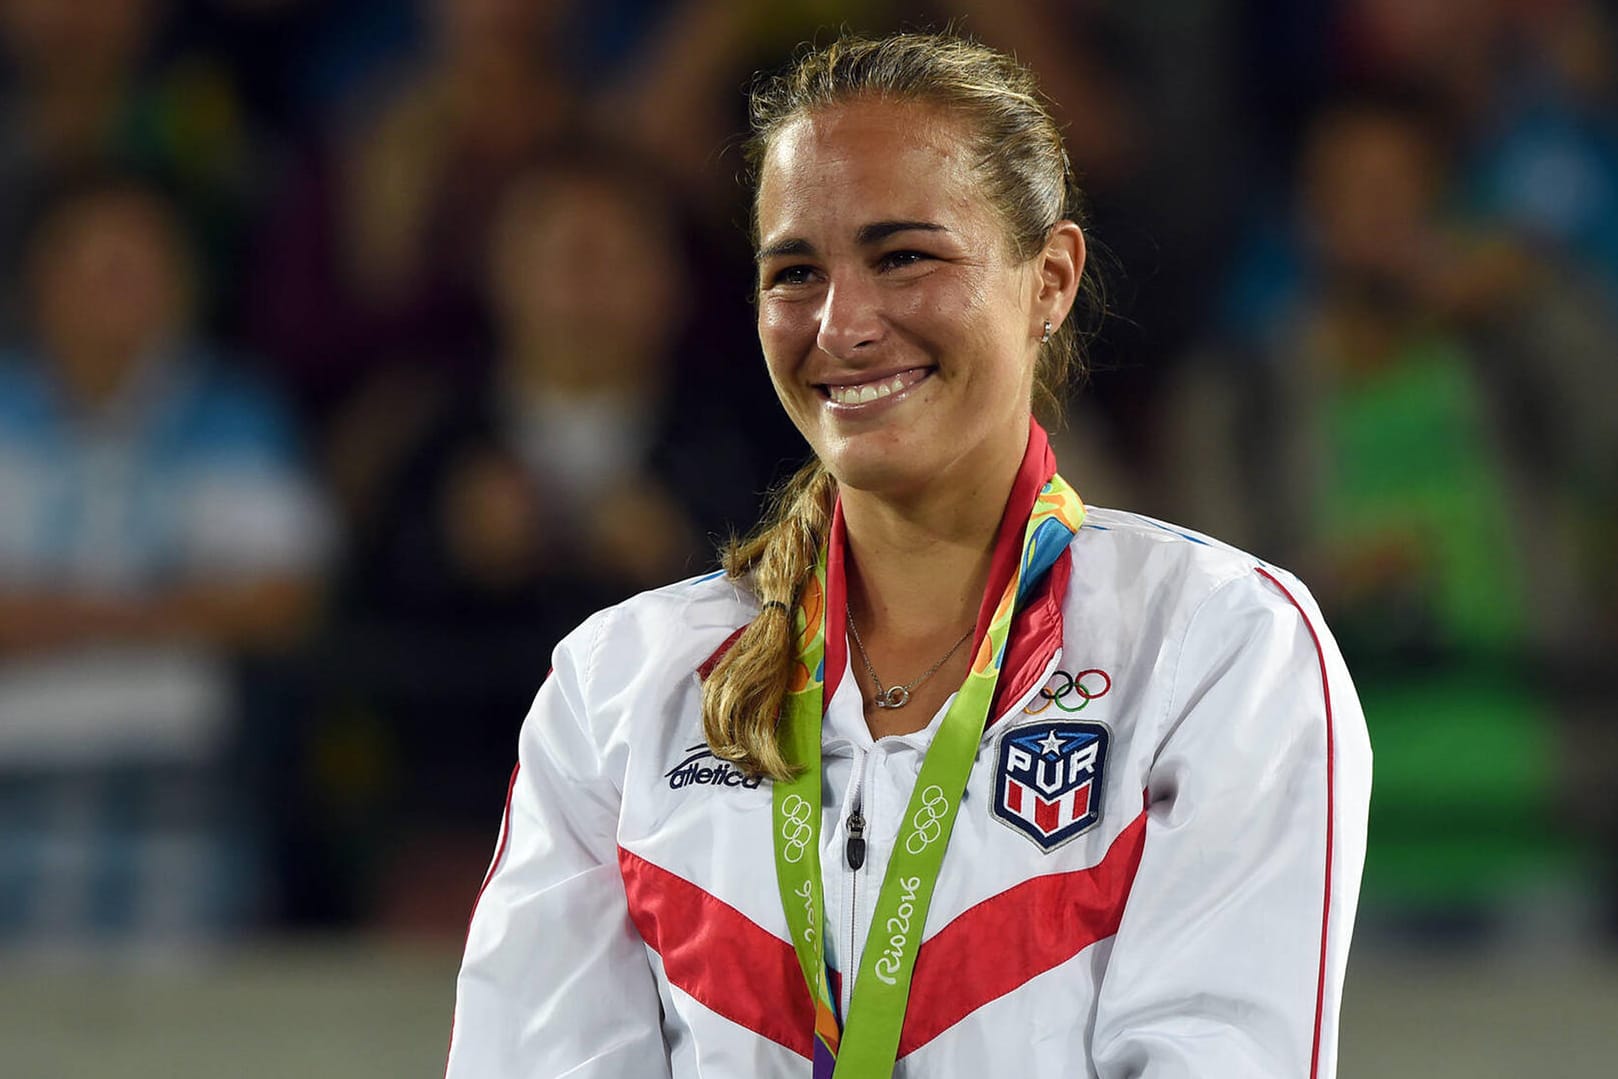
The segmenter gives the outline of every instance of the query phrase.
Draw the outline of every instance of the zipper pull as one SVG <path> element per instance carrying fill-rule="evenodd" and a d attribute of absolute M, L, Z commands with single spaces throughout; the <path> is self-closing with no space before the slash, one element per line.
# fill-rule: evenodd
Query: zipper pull
<path fill-rule="evenodd" d="M 856 808 L 848 819 L 847 825 L 846 858 L 849 868 L 853 870 L 860 869 L 865 859 L 866 842 L 863 837 L 865 822 L 860 810 Z"/>

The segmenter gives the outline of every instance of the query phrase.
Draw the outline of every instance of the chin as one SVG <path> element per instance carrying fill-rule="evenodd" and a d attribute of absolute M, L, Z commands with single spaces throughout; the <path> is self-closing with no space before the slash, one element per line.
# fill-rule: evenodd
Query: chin
<path fill-rule="evenodd" d="M 822 455 L 821 460 L 843 488 L 882 495 L 902 496 L 922 489 L 938 477 L 945 462 L 942 454 L 922 452 L 921 448 L 902 443 L 895 445 L 890 442 L 883 445 L 845 445 Z"/>

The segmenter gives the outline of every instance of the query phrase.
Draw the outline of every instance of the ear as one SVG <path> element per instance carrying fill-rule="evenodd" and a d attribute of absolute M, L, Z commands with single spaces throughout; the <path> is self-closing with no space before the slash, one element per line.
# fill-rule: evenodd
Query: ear
<path fill-rule="evenodd" d="M 1086 256 L 1085 240 L 1081 229 L 1074 221 L 1063 219 L 1053 227 L 1044 247 L 1036 256 L 1035 294 L 1033 300 L 1031 334 L 1037 339 L 1043 335 L 1043 323 L 1048 320 L 1054 330 L 1062 324 L 1075 302 Z"/>

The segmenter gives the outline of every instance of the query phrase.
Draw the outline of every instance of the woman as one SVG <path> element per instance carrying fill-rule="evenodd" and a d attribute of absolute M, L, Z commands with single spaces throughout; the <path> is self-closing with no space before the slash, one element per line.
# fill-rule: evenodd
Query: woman
<path fill-rule="evenodd" d="M 474 914 L 460 984 L 449 1074 L 457 1076 L 1065 1076 L 1328 1076 L 1334 1071 L 1337 1009 L 1364 843 L 1370 754 L 1350 681 L 1306 591 L 1289 575 L 1215 543 L 1130 514 L 1086 508 L 1059 475 L 1029 404 L 1058 386 L 1085 255 L 1065 153 L 1029 74 L 1003 55 L 951 37 L 905 35 L 813 51 L 753 96 L 760 336 L 771 377 L 786 410 L 816 453 L 759 534 L 725 552 L 725 572 L 645 594 L 593 617 L 563 643 L 526 724 L 497 854 Z"/>

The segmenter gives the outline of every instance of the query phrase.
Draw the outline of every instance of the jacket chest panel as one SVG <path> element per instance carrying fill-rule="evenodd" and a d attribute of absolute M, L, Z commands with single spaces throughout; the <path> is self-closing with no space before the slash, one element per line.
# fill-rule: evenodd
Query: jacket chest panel
<path fill-rule="evenodd" d="M 622 792 L 619 844 L 694 884 L 774 932 L 784 934 L 785 926 L 774 884 L 770 782 L 746 775 L 730 763 L 716 758 L 704 741 L 700 710 L 700 690 L 694 685 L 679 690 L 656 716 L 645 716 L 640 744 L 632 746 Z"/>

